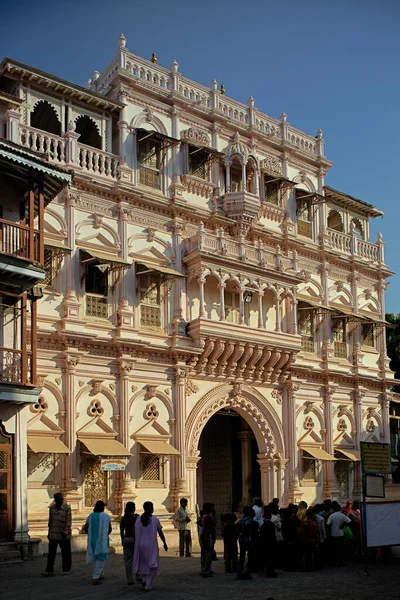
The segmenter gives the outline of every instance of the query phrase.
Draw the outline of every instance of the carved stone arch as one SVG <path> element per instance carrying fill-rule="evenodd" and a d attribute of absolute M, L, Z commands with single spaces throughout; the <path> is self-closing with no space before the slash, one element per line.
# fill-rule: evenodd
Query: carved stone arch
<path fill-rule="evenodd" d="M 259 164 L 257 159 L 255 155 L 251 154 L 249 154 L 247 158 L 247 163 L 251 162 L 252 164 L 253 162 L 254 167 L 257 172 L 259 171 Z"/>
<path fill-rule="evenodd" d="M 111 236 L 113 240 L 115 245 L 119 248 L 121 247 L 121 239 L 117 231 L 115 230 L 108 224 L 103 220 L 100 226 L 96 230 L 100 231 L 103 229 L 108 232 Z M 83 227 L 88 225 L 94 229 L 95 227 L 94 218 L 90 219 L 85 219 L 81 221 L 76 225 L 75 230 L 76 238 L 79 239 L 81 234 L 81 231 Z"/>
<path fill-rule="evenodd" d="M 175 255 L 171 244 L 160 237 L 156 233 L 152 239 L 152 242 L 148 242 L 151 244 L 154 242 L 156 242 L 166 250 L 167 252 L 166 258 L 172 262 L 176 261 L 175 260 Z M 148 233 L 142 232 L 133 235 L 129 237 L 128 242 L 128 253 L 132 251 L 130 247 L 134 246 L 134 241 L 143 239 L 148 240 Z"/>
<path fill-rule="evenodd" d="M 113 416 L 119 415 L 119 409 L 117 399 L 115 395 L 109 390 L 105 386 L 101 386 L 97 395 L 103 394 L 110 402 L 112 406 L 113 412 Z M 92 392 L 93 388 L 91 385 L 86 385 L 79 391 L 75 398 L 75 403 L 77 408 L 79 400 L 86 394 L 90 396 L 90 392 Z"/>
<path fill-rule="evenodd" d="M 188 416 L 185 429 L 186 433 L 185 437 L 187 446 L 186 451 L 189 456 L 195 456 L 199 454 L 198 447 L 200 436 L 208 420 L 216 413 L 223 408 L 228 407 L 234 410 L 244 418 L 252 430 L 258 443 L 259 453 L 271 458 L 277 454 L 281 456 L 285 455 L 282 426 L 276 412 L 266 398 L 250 387 L 244 386 L 239 396 L 232 396 L 232 386 L 224 384 L 206 393 L 196 404 Z"/>
<path fill-rule="evenodd" d="M 62 132 L 62 123 L 59 108 L 47 99 L 37 99 L 30 112 L 31 126 L 44 131 L 60 136 Z"/>
<path fill-rule="evenodd" d="M 341 287 L 339 291 L 337 285 L 333 285 L 329 288 L 328 293 L 330 302 L 334 302 L 339 300 L 341 296 L 347 298 L 348 302 L 345 304 L 348 304 L 352 306 L 354 306 L 354 301 L 351 292 L 344 287 Z"/>
<path fill-rule="evenodd" d="M 151 111 L 144 109 L 146 111 L 134 117 L 131 122 L 131 128 L 136 129 L 145 129 L 151 131 L 152 128 L 157 132 L 166 135 L 168 135 L 167 129 L 160 119 Z"/>
<path fill-rule="evenodd" d="M 296 188 L 301 187 L 301 186 L 305 188 L 310 192 L 312 193 L 316 193 L 317 191 L 314 184 L 313 183 L 310 178 L 309 178 L 304 174 L 298 174 L 300 175 L 294 177 L 292 181 L 296 184 Z"/>
<path fill-rule="evenodd" d="M 65 400 L 63 395 L 59 388 L 52 382 L 51 381 L 47 381 L 45 380 L 43 384 L 43 388 L 44 388 L 52 393 L 56 400 L 59 408 L 59 411 L 65 411 Z"/>
<path fill-rule="evenodd" d="M 77 123 L 77 122 L 80 118 L 87 117 L 94 125 L 99 135 L 101 136 L 101 132 L 98 124 L 94 118 L 90 115 L 85 113 L 81 113 L 76 116 L 74 120 L 75 126 Z"/>
<path fill-rule="evenodd" d="M 163 403 L 166 408 L 168 412 L 169 419 L 174 418 L 174 412 L 172 402 L 168 396 L 160 391 L 156 390 L 153 398 L 157 398 Z M 145 400 L 147 395 L 147 389 L 141 389 L 132 395 L 129 401 L 129 414 L 130 414 L 134 403 L 136 400 L 141 399 Z"/>
<path fill-rule="evenodd" d="M 362 221 L 359 219 L 355 217 L 353 217 L 350 221 L 350 234 L 352 231 L 352 224 L 356 235 L 357 235 L 362 239 L 364 239 L 365 232 Z"/>
<path fill-rule="evenodd" d="M 205 275 L 207 279 L 208 276 L 215 277 L 219 283 L 219 284 L 224 283 L 225 283 L 225 281 L 222 275 L 217 271 L 212 269 L 208 269 L 207 271 L 208 271 Z"/>
<path fill-rule="evenodd" d="M 316 416 L 319 422 L 320 426 L 320 430 L 325 429 L 325 419 L 322 410 L 313 403 L 309 406 L 307 406 L 307 402 L 296 409 L 296 423 L 300 414 L 303 413 L 307 415 L 312 413 Z"/>
<path fill-rule="evenodd" d="M 302 297 L 298 297 L 298 300 L 306 300 L 307 296 L 314 301 L 323 299 L 324 295 L 323 289 L 321 284 L 313 279 L 309 279 L 311 280 L 303 282 L 297 287 L 297 295 Z M 314 291 L 313 288 L 315 287 L 318 294 L 310 293 Z"/>
<path fill-rule="evenodd" d="M 382 418 L 381 417 L 375 410 L 369 414 L 368 408 L 363 414 L 362 417 L 362 422 L 363 430 L 366 431 L 366 426 L 367 422 L 371 420 L 375 420 L 376 423 L 381 433 L 383 430 Z"/>
<path fill-rule="evenodd" d="M 374 312 L 378 313 L 379 315 L 381 312 L 381 306 L 377 298 L 375 298 L 364 292 L 360 293 L 357 298 L 359 310 L 367 310 L 370 312 L 369 308 L 361 306 L 361 300 L 364 299 L 370 304 L 374 306 Z"/>
<path fill-rule="evenodd" d="M 68 227 L 66 222 L 64 218 L 56 211 L 49 206 L 47 206 L 45 210 L 45 219 L 44 217 L 45 229 L 46 227 L 46 216 L 48 215 L 52 217 L 58 224 L 59 228 L 57 232 L 57 233 L 61 233 L 65 238 L 64 233 L 66 234 L 68 230 Z M 51 224 L 48 226 L 52 228 Z"/>

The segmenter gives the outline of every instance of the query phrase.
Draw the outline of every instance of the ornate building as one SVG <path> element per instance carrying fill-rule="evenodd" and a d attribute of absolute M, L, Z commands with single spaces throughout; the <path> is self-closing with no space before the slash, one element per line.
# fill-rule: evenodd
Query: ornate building
<path fill-rule="evenodd" d="M 215 501 L 218 511 L 235 509 L 259 493 L 266 502 L 277 496 L 283 502 L 360 496 L 359 444 L 361 440 L 389 441 L 388 393 L 392 380 L 385 348 L 384 294 L 390 272 L 385 263 L 382 237 L 369 242 L 369 219 L 383 215 L 374 206 L 324 185 L 324 177 L 332 164 L 325 156 L 321 129 L 313 137 L 291 127 L 284 112 L 278 121 L 260 112 L 251 96 L 246 106 L 228 97 L 214 79 L 210 89 L 183 76 L 176 61 L 168 69 L 130 53 L 122 34 L 115 57 L 102 73 L 95 71 L 86 89 L 6 58 L 0 66 L 0 87 L 22 100 L 8 135 L 12 142 L 46 155 L 50 163 L 73 169 L 73 184 L 45 209 L 46 286 L 38 306 L 38 376 L 42 391 L 38 403 L 27 411 L 29 438 L 62 440 L 71 454 L 37 451 L 34 444 L 28 448 L 28 485 L 30 533 L 44 533 L 49 499 L 56 489 L 62 489 L 73 507 L 76 532 L 97 498 L 105 499 L 114 515 L 120 514 L 125 500 L 152 500 L 160 517 L 168 519 L 182 494 L 189 496 L 191 507 L 206 500 Z M 115 472 L 103 470 L 105 458 L 128 458 L 126 470 Z"/>

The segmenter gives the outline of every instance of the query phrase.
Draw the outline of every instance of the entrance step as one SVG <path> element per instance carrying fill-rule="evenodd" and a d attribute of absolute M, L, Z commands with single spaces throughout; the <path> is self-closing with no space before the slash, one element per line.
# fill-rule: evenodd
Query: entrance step
<path fill-rule="evenodd" d="M 22 562 L 21 555 L 19 548 L 19 544 L 14 542 L 7 542 L 3 543 L 0 543 L 0 563 Z"/>

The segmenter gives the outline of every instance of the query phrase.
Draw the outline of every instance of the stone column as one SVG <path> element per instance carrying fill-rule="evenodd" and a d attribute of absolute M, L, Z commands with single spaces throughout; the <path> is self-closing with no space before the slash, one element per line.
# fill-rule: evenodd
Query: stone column
<path fill-rule="evenodd" d="M 333 429 L 332 398 L 336 388 L 331 386 L 327 386 L 324 391 L 324 405 L 325 427 L 326 431 L 325 438 L 325 450 L 332 455 L 334 454 Z M 334 463 L 331 461 L 324 461 L 324 484 L 323 488 L 324 497 L 329 498 L 333 495 L 337 495 L 338 491 L 336 488 L 334 469 Z"/>
<path fill-rule="evenodd" d="M 274 478 L 274 473 L 273 471 L 274 467 L 272 459 L 268 458 L 261 454 L 258 454 L 258 462 L 260 466 L 261 482 L 261 497 L 264 504 L 265 505 L 272 501 L 275 493 Z"/>
<path fill-rule="evenodd" d="M 353 432 L 356 443 L 356 449 L 360 451 L 360 445 L 362 429 L 362 400 L 365 394 L 365 393 L 358 388 L 356 388 L 353 392 L 354 413 L 355 427 L 355 432 Z M 360 500 L 362 495 L 362 484 L 361 463 L 357 461 L 354 465 L 354 477 L 353 498 Z"/>
<path fill-rule="evenodd" d="M 281 331 L 280 314 L 280 298 L 279 291 L 280 290 L 276 289 L 276 297 L 275 301 L 276 311 L 276 324 L 275 329 L 276 333 Z"/>
<path fill-rule="evenodd" d="M 299 386 L 289 382 L 283 389 L 283 426 L 286 454 L 288 461 L 288 465 L 286 479 L 286 486 L 287 492 L 285 502 L 286 504 L 290 502 L 297 503 L 302 499 L 302 492 L 299 483 L 299 470 L 296 425 L 296 393 L 299 389 Z"/>
<path fill-rule="evenodd" d="M 205 318 L 206 316 L 205 309 L 205 305 L 204 290 L 206 279 L 205 275 L 202 274 L 202 275 L 198 277 L 199 287 L 200 304 L 199 311 L 199 317 L 201 318 Z"/>
<path fill-rule="evenodd" d="M 240 324 L 244 324 L 245 320 L 244 309 L 245 308 L 244 301 L 244 295 L 245 291 L 241 288 L 239 290 L 239 322 Z"/>
<path fill-rule="evenodd" d="M 80 291 L 81 285 L 79 278 L 79 250 L 76 250 L 75 237 L 75 212 L 76 202 L 79 196 L 77 192 L 66 191 L 66 218 L 68 230 L 67 245 L 72 249 L 72 253 L 67 253 L 64 255 L 65 275 L 65 293 L 63 303 L 63 328 L 68 330 L 68 323 L 71 322 L 71 329 L 75 328 L 80 319 L 80 313 L 81 305 L 77 295 L 76 290 Z"/>
<path fill-rule="evenodd" d="M 130 430 L 129 392 L 130 382 L 130 373 L 132 369 L 132 364 L 120 358 L 118 365 L 119 371 L 118 392 L 119 408 L 120 414 L 113 416 L 119 418 L 119 440 L 129 451 L 132 445 L 129 434 Z M 136 496 L 133 483 L 131 479 L 130 472 L 127 470 L 117 473 L 115 478 L 114 501 L 114 514 L 122 515 L 126 502 L 134 500 Z"/>
<path fill-rule="evenodd" d="M 181 454 L 173 456 L 174 466 L 174 480 L 171 486 L 171 493 L 170 493 L 174 511 L 179 507 L 179 497 L 183 495 L 186 491 L 187 487 L 185 467 L 185 434 L 186 412 L 186 377 L 187 373 L 185 369 L 176 364 L 175 369 L 174 380 L 172 388 L 172 396 L 175 418 L 175 430 L 174 443 L 176 448 Z"/>
<path fill-rule="evenodd" d="M 382 415 L 383 437 L 383 443 L 390 443 L 390 439 L 389 416 L 389 408 L 391 396 L 386 392 L 381 393 L 381 411 Z"/>
<path fill-rule="evenodd" d="M 79 474 L 78 465 L 78 454 L 76 430 L 77 412 L 75 393 L 76 368 L 80 360 L 80 356 L 65 353 L 64 357 L 63 380 L 63 391 L 65 399 L 66 414 L 65 417 L 65 443 L 71 453 L 62 457 L 62 490 L 66 500 L 71 506 L 72 510 L 77 511 L 79 510 L 82 497 L 78 490 L 79 483 L 78 478 Z"/>
<path fill-rule="evenodd" d="M 226 284 L 222 282 L 218 285 L 220 292 L 220 312 L 219 317 L 220 321 L 225 321 L 225 292 Z"/>
<path fill-rule="evenodd" d="M 252 500 L 250 494 L 252 474 L 251 445 L 254 436 L 251 430 L 244 430 L 237 433 L 237 435 L 241 442 L 241 451 L 242 473 L 242 498 L 238 506 L 241 507 L 251 504 Z"/>
<path fill-rule="evenodd" d="M 30 414 L 26 406 L 19 406 L 15 414 L 15 426 L 13 467 L 14 473 L 14 504 L 15 508 L 14 517 L 14 540 L 20 542 L 25 542 L 29 541 L 28 526 L 27 473 L 27 421 Z"/>
<path fill-rule="evenodd" d="M 185 464 L 186 480 L 186 490 L 185 494 L 188 500 L 188 509 L 192 519 L 191 523 L 192 537 L 195 544 L 197 540 L 196 519 L 196 504 L 198 504 L 197 481 L 197 472 L 198 462 L 200 461 L 200 457 L 196 456 L 186 456 Z"/>
<path fill-rule="evenodd" d="M 263 322 L 264 324 L 263 315 L 263 299 L 264 293 L 262 290 L 258 290 L 258 328 L 263 328 Z"/>
<path fill-rule="evenodd" d="M 19 110 L 10 108 L 6 111 L 5 116 L 5 120 L 7 124 L 7 139 L 12 142 L 19 144 L 19 124 L 21 115 Z"/>
<path fill-rule="evenodd" d="M 173 320 L 173 331 L 174 335 L 185 335 L 186 322 L 183 316 L 183 307 L 186 306 L 186 279 L 182 277 L 175 278 L 173 289 L 174 293 L 173 298 L 174 313 Z M 178 272 L 182 272 L 183 267 L 182 260 L 182 240 L 183 224 L 175 220 L 174 225 L 174 243 L 175 263 L 175 267 Z"/>

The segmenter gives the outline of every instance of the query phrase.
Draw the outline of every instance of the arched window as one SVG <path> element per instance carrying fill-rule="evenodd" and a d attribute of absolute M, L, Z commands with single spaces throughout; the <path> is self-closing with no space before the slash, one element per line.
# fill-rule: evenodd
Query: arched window
<path fill-rule="evenodd" d="M 251 193 L 255 194 L 256 193 L 257 185 L 256 180 L 257 174 L 256 167 L 254 161 L 251 159 L 247 161 L 246 168 L 246 190 Z"/>
<path fill-rule="evenodd" d="M 231 192 L 237 192 L 242 191 L 242 166 L 238 158 L 234 157 L 232 161 L 230 169 L 231 187 Z"/>
<path fill-rule="evenodd" d="M 343 224 L 342 219 L 340 213 L 336 210 L 331 210 L 329 213 L 327 223 L 328 228 L 341 232 L 343 232 Z"/>
<path fill-rule="evenodd" d="M 360 239 L 364 239 L 364 233 L 362 224 L 360 220 L 356 218 L 353 218 L 350 223 L 354 225 L 354 231 L 356 234 Z"/>
<path fill-rule="evenodd" d="M 85 115 L 80 115 L 76 120 L 76 133 L 81 135 L 77 141 L 82 144 L 90 146 L 96 148 L 101 149 L 102 144 L 102 140 L 95 123 L 91 118 Z"/>
<path fill-rule="evenodd" d="M 57 113 L 54 107 L 48 102 L 44 100 L 40 100 L 35 106 L 31 114 L 31 127 L 54 134 L 61 137 L 61 122 L 59 121 Z"/>

